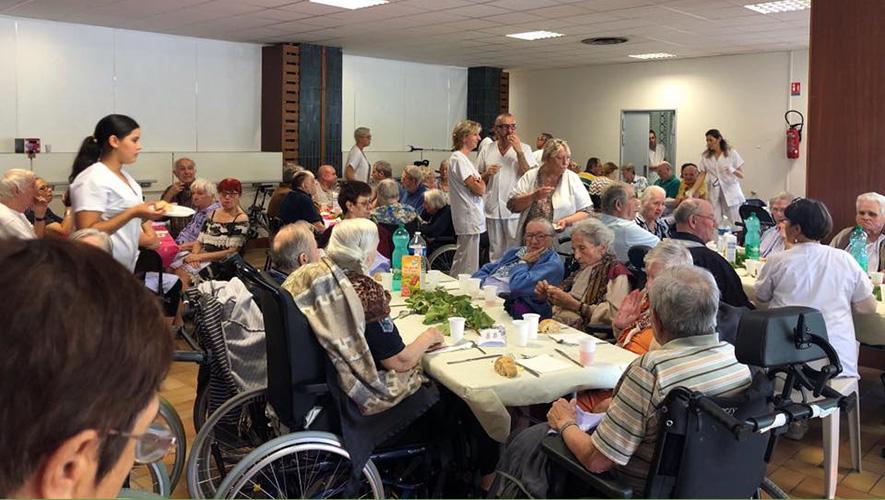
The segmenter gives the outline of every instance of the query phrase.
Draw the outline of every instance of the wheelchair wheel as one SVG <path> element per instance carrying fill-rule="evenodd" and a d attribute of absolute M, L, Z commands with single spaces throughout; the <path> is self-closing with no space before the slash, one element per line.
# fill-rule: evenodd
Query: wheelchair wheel
<path fill-rule="evenodd" d="M 193 420 L 195 431 L 198 433 L 205 423 L 209 416 L 208 404 L 209 402 L 209 397 L 208 384 L 196 394 L 193 409 Z"/>
<path fill-rule="evenodd" d="M 348 488 L 351 469 L 349 454 L 342 446 L 337 436 L 326 432 L 304 431 L 279 437 L 259 447 L 242 460 L 227 476 L 217 490 L 217 498 L 384 498 L 384 489 L 376 467 L 370 459 L 364 467 L 362 479 L 353 491 Z"/>
<path fill-rule="evenodd" d="M 124 487 L 118 495 L 118 498 L 145 498 L 158 497 L 167 498 L 171 495 L 173 488 L 165 464 L 161 462 L 146 464 L 140 464 L 136 463 L 131 470 Z"/>
<path fill-rule="evenodd" d="M 170 492 L 175 489 L 183 471 L 186 460 L 187 443 L 187 439 L 183 424 L 178 414 L 172 405 L 166 400 L 162 398 L 160 400 L 159 417 L 163 419 L 176 438 L 176 442 L 172 449 L 169 450 L 166 455 L 161 461 L 169 475 L 170 485 Z"/>
<path fill-rule="evenodd" d="M 448 245 L 444 245 L 438 248 L 432 253 L 428 259 L 428 269 L 441 271 L 446 274 L 450 272 L 454 259 L 455 253 L 457 249 L 457 245 L 450 244 Z"/>
<path fill-rule="evenodd" d="M 242 393 L 227 401 L 209 417 L 195 438 L 187 464 L 186 472 L 188 491 L 191 498 L 211 498 L 215 496 L 217 487 L 231 469 L 253 450 L 273 437 L 265 412 L 266 401 L 264 388 Z"/>

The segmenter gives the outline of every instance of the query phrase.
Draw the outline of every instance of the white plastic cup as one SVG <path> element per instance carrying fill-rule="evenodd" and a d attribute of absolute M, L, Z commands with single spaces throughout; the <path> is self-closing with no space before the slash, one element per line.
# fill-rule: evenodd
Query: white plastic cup
<path fill-rule="evenodd" d="M 449 317 L 449 323 L 450 337 L 453 344 L 459 342 L 464 338 L 464 334 L 466 319 L 462 317 Z"/>
<path fill-rule="evenodd" d="M 883 284 L 883 273 L 881 272 L 870 272 L 869 275 L 874 286 L 878 286 Z"/>
<path fill-rule="evenodd" d="M 744 265 L 748 275 L 752 277 L 756 277 L 758 273 L 760 266 L 760 261 L 753 259 L 748 259 L 744 261 Z"/>
<path fill-rule="evenodd" d="M 513 335 L 514 343 L 519 347 L 525 347 L 528 345 L 529 337 L 529 331 L 528 327 L 529 325 L 526 320 L 514 320 L 512 323 L 514 328 Z"/>
<path fill-rule="evenodd" d="M 582 365 L 586 367 L 592 365 L 594 361 L 597 341 L 591 337 L 580 340 L 580 361 Z"/>
<path fill-rule="evenodd" d="M 482 280 L 479 278 L 468 278 L 468 293 L 473 297 L 477 297 L 480 293 Z"/>
<path fill-rule="evenodd" d="M 526 313 L 521 317 L 530 324 L 528 327 L 530 340 L 538 339 L 538 328 L 540 319 L 540 315 L 535 313 Z"/>
<path fill-rule="evenodd" d="M 468 287 L 469 285 L 468 280 L 472 278 L 470 274 L 458 274 L 459 286 L 462 292 L 469 293 L 470 291 Z"/>
<path fill-rule="evenodd" d="M 483 287 L 484 296 L 486 305 L 491 306 L 495 305 L 497 302 L 497 286 L 493 285 L 487 285 Z"/>
<path fill-rule="evenodd" d="M 427 286 L 431 289 L 435 288 L 439 285 L 439 281 L 442 273 L 438 270 L 431 270 L 426 273 Z"/>
<path fill-rule="evenodd" d="M 386 272 L 381 273 L 381 282 L 382 286 L 385 290 L 392 291 L 392 273 Z"/>

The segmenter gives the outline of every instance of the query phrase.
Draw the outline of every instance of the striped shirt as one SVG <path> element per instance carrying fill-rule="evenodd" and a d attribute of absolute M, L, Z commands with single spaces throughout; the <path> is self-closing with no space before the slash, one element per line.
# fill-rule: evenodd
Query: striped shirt
<path fill-rule="evenodd" d="M 639 213 L 635 219 L 635 223 L 647 231 L 653 234 L 660 239 L 664 239 L 669 237 L 670 227 L 665 220 L 660 217 L 654 221 L 654 225 L 650 226 Z"/>
<path fill-rule="evenodd" d="M 604 418 L 591 437 L 594 446 L 604 455 L 617 464 L 615 468 L 623 480 L 634 488 L 638 495 L 642 494 L 653 456 L 658 432 L 658 408 L 672 388 L 682 386 L 714 397 L 735 395 L 749 387 L 751 380 L 749 368 L 736 360 L 733 346 L 719 339 L 715 334 L 674 339 L 657 350 L 650 351 L 632 362 L 618 383 L 610 406 Z"/>

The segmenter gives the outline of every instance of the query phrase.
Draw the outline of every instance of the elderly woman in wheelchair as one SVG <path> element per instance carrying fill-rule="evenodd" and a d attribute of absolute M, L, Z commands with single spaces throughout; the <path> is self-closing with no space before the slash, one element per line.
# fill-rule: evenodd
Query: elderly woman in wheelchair
<path fill-rule="evenodd" d="M 657 423 L 660 418 L 657 408 L 676 384 L 717 396 L 739 394 L 751 384 L 750 368 L 737 362 L 732 345 L 719 340 L 715 330 L 719 295 L 717 286 L 709 272 L 700 268 L 683 266 L 667 269 L 660 273 L 650 288 L 651 322 L 655 337 L 661 347 L 638 358 L 629 366 L 621 378 L 611 400 L 599 406 L 608 408 L 593 433 L 584 422 L 593 420 L 576 407 L 576 401 L 557 400 L 547 414 L 548 422 L 534 426 L 517 435 L 509 442 L 498 467 L 502 477 L 519 477 L 523 488 L 534 496 L 547 496 L 549 486 L 547 458 L 540 449 L 541 442 L 549 432 L 559 433 L 567 447 L 587 469 L 593 472 L 617 471 L 617 475 L 639 491 L 643 488 L 655 448 Z M 503 480 L 496 483 L 499 489 Z"/>

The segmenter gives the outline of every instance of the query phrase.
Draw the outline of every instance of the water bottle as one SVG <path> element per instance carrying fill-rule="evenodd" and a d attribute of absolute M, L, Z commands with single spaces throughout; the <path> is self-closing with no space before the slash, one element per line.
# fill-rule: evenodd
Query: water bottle
<path fill-rule="evenodd" d="M 733 264 L 736 260 L 737 238 L 733 233 L 729 232 L 725 236 L 725 257 L 728 262 Z"/>
<path fill-rule="evenodd" d="M 391 264 L 393 272 L 392 279 L 392 291 L 398 291 L 401 289 L 402 277 L 402 257 L 409 254 L 408 246 L 409 244 L 409 233 L 401 223 L 393 235 L 394 249 L 392 253 L 392 260 Z"/>
<path fill-rule="evenodd" d="M 853 256 L 865 274 L 868 270 L 868 256 L 866 250 L 867 239 L 866 234 L 861 226 L 857 225 L 850 236 L 849 243 L 847 250 Z"/>
<path fill-rule="evenodd" d="M 720 221 L 718 229 L 717 252 L 724 256 L 726 255 L 726 236 L 731 230 L 728 217 L 725 214 Z"/>
<path fill-rule="evenodd" d="M 758 260 L 760 256 L 760 243 L 761 239 L 760 230 L 760 221 L 753 212 L 746 221 L 746 231 L 745 240 L 746 258 L 749 259 Z"/>
<path fill-rule="evenodd" d="M 424 288 L 425 276 L 426 271 L 424 258 L 426 257 L 426 250 L 427 246 L 426 242 L 422 236 L 420 231 L 416 231 L 414 236 L 409 243 L 409 248 L 412 255 L 418 256 L 422 257 L 421 262 L 421 267 L 419 287 L 423 289 Z"/>

